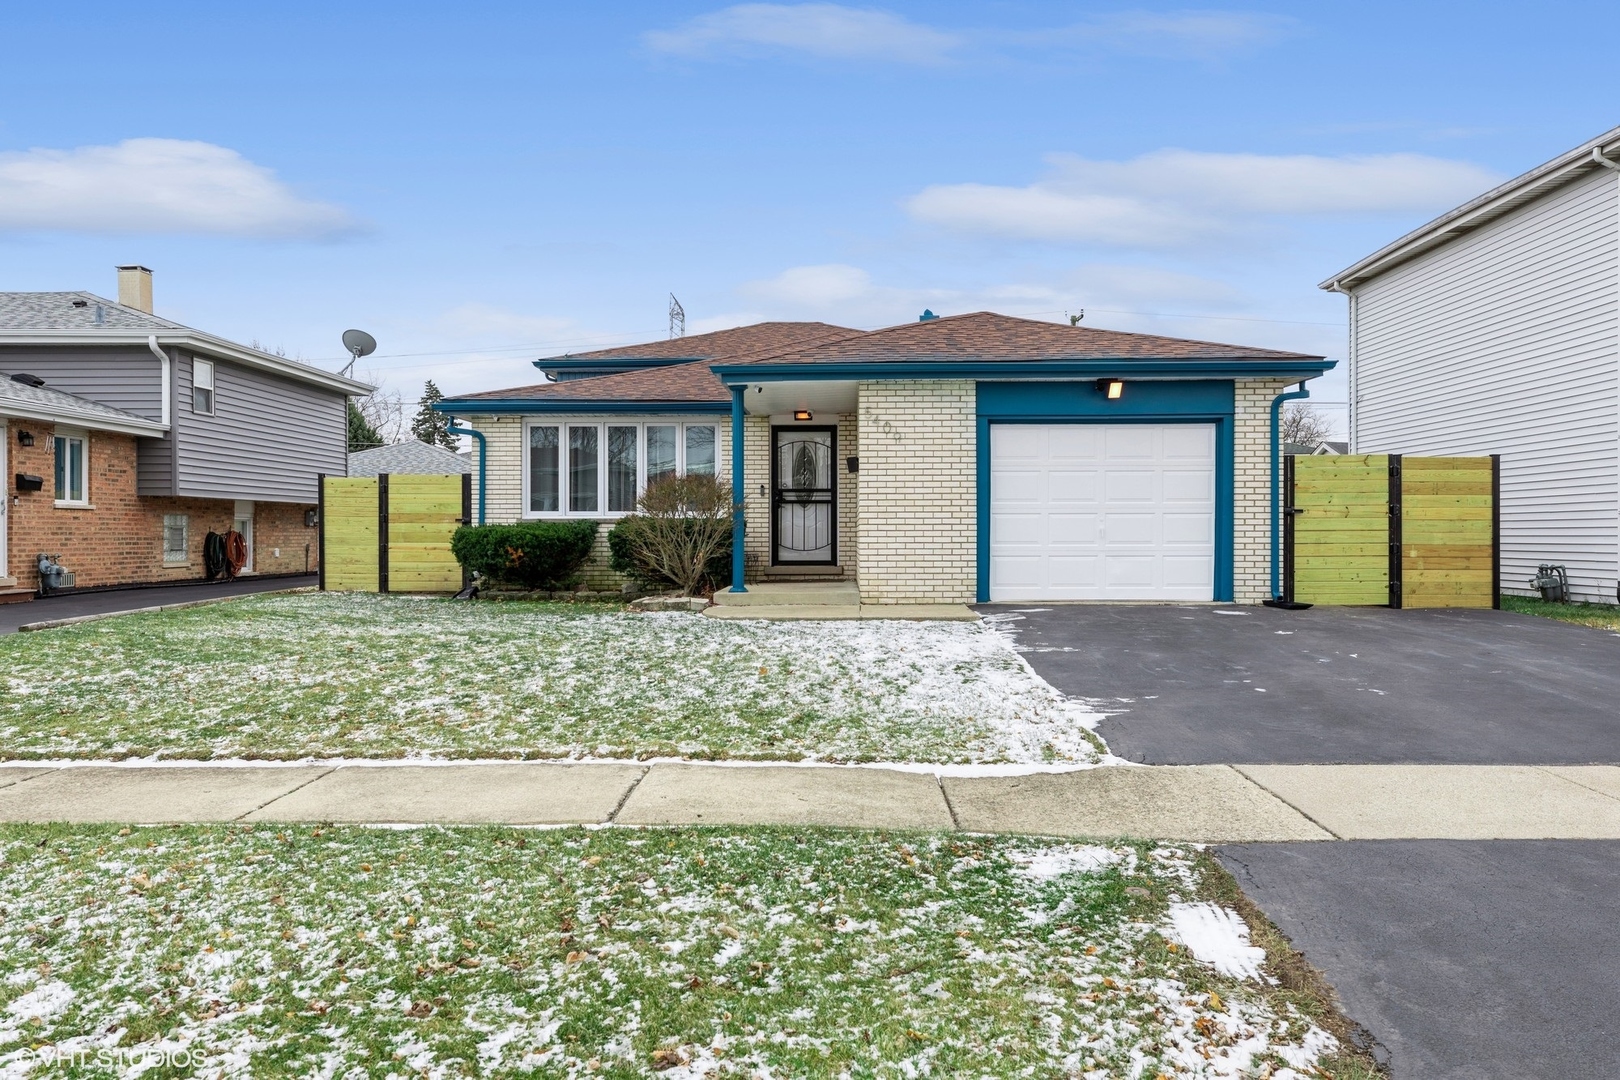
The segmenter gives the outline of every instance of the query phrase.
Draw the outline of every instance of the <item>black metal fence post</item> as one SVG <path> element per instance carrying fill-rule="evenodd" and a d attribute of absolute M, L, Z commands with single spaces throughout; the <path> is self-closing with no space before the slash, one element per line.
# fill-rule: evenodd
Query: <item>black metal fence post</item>
<path fill-rule="evenodd" d="M 326 590 L 325 526 L 326 522 L 324 495 L 326 475 L 322 473 L 317 476 L 317 519 L 318 535 L 317 539 L 318 553 L 318 588 L 321 592 Z M 306 557 L 308 549 L 306 545 Z"/>
<path fill-rule="evenodd" d="M 381 473 L 377 476 L 378 488 L 378 593 L 389 593 L 389 474 Z"/>
<path fill-rule="evenodd" d="M 1399 610 L 1403 605 L 1402 565 L 1403 567 L 1401 455 L 1392 454 L 1388 456 L 1389 540 L 1389 606 Z"/>
<path fill-rule="evenodd" d="M 1492 508 L 1492 609 L 1501 609 L 1501 537 L 1500 514 L 1500 475 L 1501 459 L 1500 454 L 1492 454 L 1492 488 L 1491 492 Z"/>

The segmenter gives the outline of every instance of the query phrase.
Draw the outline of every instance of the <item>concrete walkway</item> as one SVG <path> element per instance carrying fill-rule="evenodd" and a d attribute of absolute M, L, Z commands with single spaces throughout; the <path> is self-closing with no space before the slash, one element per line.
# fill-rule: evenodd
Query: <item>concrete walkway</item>
<path fill-rule="evenodd" d="M 692 825 L 823 825 L 1235 843 L 1344 839 L 1620 839 L 1620 766 L 1116 766 L 1002 777 L 954 776 L 886 768 L 685 763 L 559 763 L 214 765 L 178 763 L 170 765 L 0 765 L 0 821 L 141 822 L 284 821 L 288 822 Z"/>

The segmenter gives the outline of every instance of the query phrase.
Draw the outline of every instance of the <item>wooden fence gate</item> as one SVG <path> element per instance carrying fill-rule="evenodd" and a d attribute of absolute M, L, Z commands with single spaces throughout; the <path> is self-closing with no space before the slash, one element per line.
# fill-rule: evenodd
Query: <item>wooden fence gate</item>
<path fill-rule="evenodd" d="M 465 586 L 462 570 L 451 552 L 450 539 L 458 525 L 471 521 L 471 478 L 469 474 L 447 475 L 383 474 L 376 477 L 348 478 L 320 477 L 320 589 L 333 591 L 400 592 L 456 592 Z"/>
<path fill-rule="evenodd" d="M 1324 455 L 1286 458 L 1285 493 L 1285 597 L 1299 602 L 1335 605 L 1385 605 L 1393 607 L 1498 607 L 1500 598 L 1499 457 L 1411 457 L 1399 455 Z"/>

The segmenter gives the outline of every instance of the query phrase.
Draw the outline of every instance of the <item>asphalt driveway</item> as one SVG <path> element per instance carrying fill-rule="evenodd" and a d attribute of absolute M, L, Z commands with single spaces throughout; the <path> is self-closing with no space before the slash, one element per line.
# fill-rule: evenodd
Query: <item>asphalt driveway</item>
<path fill-rule="evenodd" d="M 73 593 L 25 602 L 0 605 L 0 634 L 12 633 L 24 624 L 95 614 L 104 614 L 223 597 L 314 586 L 318 581 L 317 575 L 245 577 L 229 581 L 206 582 Z"/>
<path fill-rule="evenodd" d="M 1378 1039 L 1395 1080 L 1521 1080 L 1558 1077 L 1620 1076 L 1620 933 L 1620 843 L 1609 841 L 1376 841 L 1302 844 L 1256 844 L 1222 847 L 1216 852 L 1247 893 L 1336 988 L 1345 1013 Z"/>
<path fill-rule="evenodd" d="M 1262 607 L 1123 605 L 985 606 L 978 610 L 1005 618 L 1034 669 L 1062 691 L 1118 709 L 1099 729 L 1115 755 L 1152 764 L 1267 763 L 1373 763 L 1542 764 L 1620 763 L 1620 634 L 1503 611 L 1318 608 L 1290 613 Z"/>

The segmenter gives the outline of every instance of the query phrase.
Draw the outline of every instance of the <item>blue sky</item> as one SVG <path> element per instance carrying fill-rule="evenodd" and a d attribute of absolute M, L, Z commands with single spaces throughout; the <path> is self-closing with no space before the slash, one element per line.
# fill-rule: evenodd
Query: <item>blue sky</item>
<path fill-rule="evenodd" d="M 102 4 L 6 6 L 0 39 L 12 44 L 0 73 L 0 289 L 113 289 L 113 265 L 138 261 L 154 268 L 159 314 L 336 367 L 344 327 L 368 328 L 382 344 L 369 370 L 412 398 L 428 376 L 450 393 L 534 382 L 533 357 L 664 335 L 667 293 L 679 295 L 694 332 L 766 318 L 816 318 L 865 328 L 980 307 L 1056 320 L 1084 309 L 1087 324 L 1343 355 L 1343 299 L 1317 291 L 1318 280 L 1435 214 L 1620 122 L 1605 43 L 1620 29 L 1620 7 L 1595 4 L 1421 4 L 1166 6 L 1037 3 L 725 4 Z M 1343 383 L 1330 377 L 1317 397 L 1343 401 Z"/>

